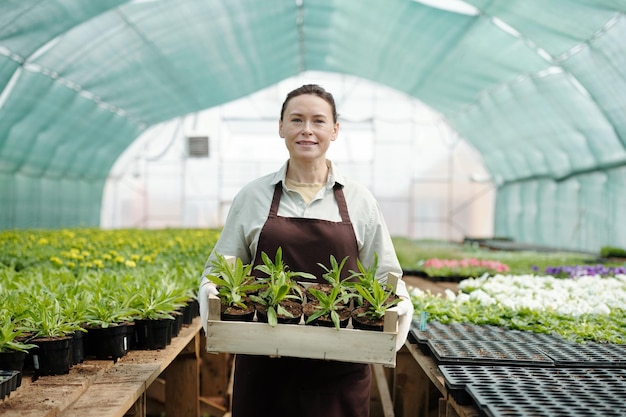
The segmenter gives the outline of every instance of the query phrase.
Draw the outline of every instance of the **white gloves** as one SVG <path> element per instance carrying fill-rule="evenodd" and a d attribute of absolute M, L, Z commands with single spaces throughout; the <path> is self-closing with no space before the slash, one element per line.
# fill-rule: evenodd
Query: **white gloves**
<path fill-rule="evenodd" d="M 205 277 L 203 277 L 199 288 L 198 297 L 200 313 L 201 320 L 202 326 L 206 335 L 207 329 L 207 324 L 209 309 L 209 295 L 218 295 L 218 291 L 215 284 L 210 281 Z"/>
<path fill-rule="evenodd" d="M 411 326 L 414 312 L 414 307 L 404 281 L 398 279 L 396 286 L 396 294 L 402 299 L 394 308 L 398 313 L 398 330 L 396 342 L 396 351 L 399 351 L 405 343 Z"/>
<path fill-rule="evenodd" d="M 396 351 L 400 350 L 404 344 L 408 336 L 412 321 L 414 309 L 411 299 L 402 298 L 402 300 L 394 307 L 398 312 L 398 330 L 396 342 Z"/>

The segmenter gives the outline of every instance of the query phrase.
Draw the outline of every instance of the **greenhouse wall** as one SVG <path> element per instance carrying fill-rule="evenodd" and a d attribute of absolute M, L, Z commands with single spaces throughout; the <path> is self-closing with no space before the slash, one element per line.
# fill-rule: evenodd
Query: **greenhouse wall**
<path fill-rule="evenodd" d="M 89 227 L 100 226 L 100 211 L 104 181 L 94 181 L 31 177 L 23 175 L 14 175 L 0 174 L 0 229 L 54 228 L 67 227 Z"/>
<path fill-rule="evenodd" d="M 623 220 L 626 197 L 624 193 L 626 186 L 626 167 L 586 173 L 570 177 L 561 181 L 546 179 L 537 179 L 506 184 L 498 188 L 495 213 L 495 234 L 500 237 L 512 238 L 517 241 L 537 244 L 550 247 L 596 252 L 603 246 L 626 247 L 626 224 Z"/>

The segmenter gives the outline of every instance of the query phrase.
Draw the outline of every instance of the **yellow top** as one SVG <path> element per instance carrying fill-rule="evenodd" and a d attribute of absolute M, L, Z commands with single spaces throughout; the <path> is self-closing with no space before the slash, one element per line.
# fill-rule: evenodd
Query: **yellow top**
<path fill-rule="evenodd" d="M 302 183 L 294 181 L 286 177 L 286 186 L 291 189 L 299 193 L 303 198 L 308 205 L 315 196 L 324 185 L 323 183 Z"/>

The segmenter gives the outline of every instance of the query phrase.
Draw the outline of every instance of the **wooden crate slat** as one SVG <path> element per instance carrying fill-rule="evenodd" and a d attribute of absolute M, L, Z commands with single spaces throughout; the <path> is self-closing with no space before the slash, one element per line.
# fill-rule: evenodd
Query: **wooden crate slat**
<path fill-rule="evenodd" d="M 207 352 L 222 352 L 276 356 L 284 356 L 366 363 L 376 363 L 392 367 L 395 366 L 395 353 L 396 333 L 388 333 L 349 329 L 340 329 L 303 325 L 294 325 L 280 324 L 274 327 L 265 323 L 253 322 L 227 322 L 208 320 L 207 331 Z"/>

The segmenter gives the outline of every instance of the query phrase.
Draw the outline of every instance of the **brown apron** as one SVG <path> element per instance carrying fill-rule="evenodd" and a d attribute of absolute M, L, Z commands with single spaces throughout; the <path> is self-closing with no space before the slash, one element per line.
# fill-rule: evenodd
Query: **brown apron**
<path fill-rule="evenodd" d="M 279 417 L 369 417 L 371 373 L 369 365 L 344 362 L 285 357 L 273 358 L 265 356 L 236 355 L 232 404 L 232 417 L 274 416 Z M 337 222 L 315 219 L 278 217 L 277 213 L 282 193 L 282 183 L 276 185 L 268 218 L 260 234 L 254 265 L 262 264 L 260 253 L 265 251 L 273 260 L 278 247 L 282 248 L 284 261 L 292 270 L 313 273 L 321 283 L 323 270 L 317 263 L 328 266 L 331 253 L 340 262 L 345 256 L 349 257 L 343 270 L 346 277 L 350 270 L 357 270 L 358 246 L 341 186 L 336 184 L 334 191 L 342 221 Z"/>

